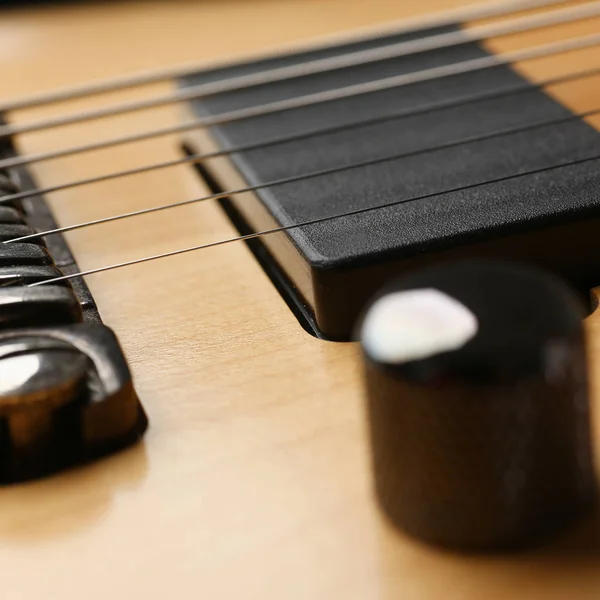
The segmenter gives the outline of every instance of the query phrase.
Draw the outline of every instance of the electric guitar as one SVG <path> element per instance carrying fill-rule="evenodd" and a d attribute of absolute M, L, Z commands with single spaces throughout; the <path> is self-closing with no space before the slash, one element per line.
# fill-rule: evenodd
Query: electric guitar
<path fill-rule="evenodd" d="M 0 288 L 21 321 L 3 320 L 0 343 L 20 326 L 40 336 L 45 327 L 73 328 L 53 338 L 51 351 L 67 352 L 43 367 L 56 379 L 51 411 L 67 402 L 77 391 L 92 360 L 101 388 L 108 368 L 114 391 L 103 396 L 96 414 L 77 404 L 76 419 L 88 419 L 64 438 L 52 430 L 61 451 L 37 472 L 35 468 L 56 450 L 46 437 L 48 412 L 18 416 L 3 402 L 0 448 L 19 460 L 5 469 L 0 494 L 0 565 L 2 596 L 5 600 L 137 598 L 378 599 L 597 598 L 600 592 L 598 525 L 593 517 L 543 546 L 521 554 L 461 555 L 423 544 L 397 531 L 380 513 L 373 492 L 360 353 L 353 330 L 370 298 L 392 277 L 443 260 L 475 256 L 511 258 L 555 271 L 584 293 L 600 283 L 597 204 L 600 174 L 600 3 L 588 1 L 393 2 L 371 0 L 192 2 L 179 1 L 60 4 L 4 8 L 0 16 L 0 193 L 10 204 L 1 252 L 27 252 L 21 272 L 8 259 L 0 265 Z M 592 313 L 586 320 L 592 388 L 596 387 L 597 319 Z M 2 394 L 13 385 L 16 370 L 0 366 Z M 65 347 L 68 342 L 89 351 L 85 365 Z M 102 338 L 69 324 L 83 320 Z"/>

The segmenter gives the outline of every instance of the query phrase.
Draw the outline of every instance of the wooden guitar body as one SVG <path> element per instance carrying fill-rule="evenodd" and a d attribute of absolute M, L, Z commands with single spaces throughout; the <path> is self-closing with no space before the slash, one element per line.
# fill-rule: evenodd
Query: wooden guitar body
<path fill-rule="evenodd" d="M 322 341 L 305 332 L 247 247 L 238 243 L 99 274 L 87 280 L 105 322 L 117 332 L 132 369 L 137 390 L 151 423 L 142 443 L 100 461 L 44 479 L 0 489 L 0 596 L 5 600 L 138 598 L 373 599 L 595 599 L 600 597 L 600 527 L 593 519 L 544 548 L 515 556 L 458 556 L 422 545 L 397 533 L 380 515 L 372 493 L 358 351 L 354 344 Z M 189 61 L 244 56 L 329 35 L 465 5 L 465 0 L 402 2 L 352 0 L 195 2 L 175 0 L 158 2 L 89 3 L 6 10 L 0 18 L 0 80 L 3 99 L 90 80 Z M 67 237 L 82 270 L 238 235 L 217 203 L 202 203 L 71 233 Z M 191 166 L 182 166 L 50 194 L 49 199 L 60 224 L 71 224 L 208 193 Z M 181 156 L 179 135 L 37 164 L 33 173 L 46 186 Z M 21 136 L 18 140 L 20 153 L 33 153 L 176 123 L 179 109 L 169 106 Z M 600 67 L 598 47 L 515 65 L 520 74 L 535 82 L 583 68 Z M 487 50 L 497 53 L 599 31 L 600 18 L 484 42 Z M 12 123 L 170 90 L 170 83 L 9 114 Z M 600 107 L 599 76 L 552 87 L 547 93 L 576 113 Z M 587 318 L 593 378 L 599 377 L 600 329 L 595 314 Z M 600 130 L 599 116 L 587 120 Z"/>

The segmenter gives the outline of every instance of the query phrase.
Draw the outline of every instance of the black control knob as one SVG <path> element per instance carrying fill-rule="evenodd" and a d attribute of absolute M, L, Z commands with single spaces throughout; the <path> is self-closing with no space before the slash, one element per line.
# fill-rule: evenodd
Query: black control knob
<path fill-rule="evenodd" d="M 365 360 L 365 379 L 376 494 L 383 510 L 400 529 L 424 541 L 462 550 L 498 550 L 533 545 L 588 510 L 595 502 L 595 481 L 592 456 L 582 301 L 563 281 L 536 269 L 497 262 L 466 262 L 440 265 L 403 277 L 381 292 L 372 303 L 361 324 L 360 338 Z"/>

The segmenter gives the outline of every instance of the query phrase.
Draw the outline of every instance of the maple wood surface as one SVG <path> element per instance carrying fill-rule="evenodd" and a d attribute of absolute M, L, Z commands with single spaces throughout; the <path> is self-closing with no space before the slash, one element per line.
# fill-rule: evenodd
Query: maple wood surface
<path fill-rule="evenodd" d="M 102 461 L 37 482 L 0 489 L 0 596 L 4 600 L 91 600 L 112 598 L 293 599 L 589 599 L 600 597 L 600 527 L 590 521 L 543 549 L 517 556 L 467 557 L 430 549 L 395 532 L 381 519 L 372 496 L 356 346 L 318 341 L 305 333 L 244 245 L 236 244 L 96 275 L 88 280 L 106 323 L 116 331 L 128 356 L 151 426 L 142 444 Z M 389 0 L 248 0 L 188 2 L 109 2 L 4 11 L 0 16 L 0 97 L 7 99 L 62 85 L 181 62 L 249 54 L 319 36 L 466 4 L 463 0 L 396 2 Z M 68 237 L 80 266 L 85 269 L 236 235 L 215 204 L 191 206 L 71 233 Z M 189 167 L 179 167 L 52 194 L 50 198 L 61 225 L 198 196 L 206 191 Z M 165 138 L 38 164 L 34 171 L 44 186 L 179 156 L 176 137 Z M 18 141 L 22 152 L 37 152 L 174 123 L 178 118 L 176 107 L 163 108 L 24 136 Z M 516 66 L 532 80 L 600 63 L 598 48 Z M 496 52 L 599 30 L 599 20 L 489 41 L 487 46 Z M 167 90 L 169 84 L 11 114 L 13 123 Z M 598 107 L 598 77 L 548 90 L 575 111 Z M 589 320 L 592 368 L 600 359 L 600 328 L 594 315 Z"/>

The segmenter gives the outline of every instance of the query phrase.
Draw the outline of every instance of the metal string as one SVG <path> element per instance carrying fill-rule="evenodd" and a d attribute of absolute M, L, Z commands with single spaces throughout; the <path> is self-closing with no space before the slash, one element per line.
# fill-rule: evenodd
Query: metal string
<path fill-rule="evenodd" d="M 70 226 L 13 239 L 9 243 L 51 234 L 108 222 L 166 209 L 215 198 L 221 198 L 246 191 L 251 191 L 282 184 L 330 174 L 347 170 L 407 157 L 452 147 L 484 140 L 504 135 L 508 135 L 569 121 L 600 113 L 600 109 L 574 115 L 517 128 L 503 130 L 488 134 L 466 138 L 445 144 L 397 155 L 346 166 L 273 181 L 257 186 L 252 186 L 238 190 L 232 190 L 223 193 L 152 208 L 133 212 Z M 32 284 L 30 286 L 42 285 L 58 281 L 109 270 L 152 260 L 225 244 L 246 239 L 256 238 L 276 232 L 283 231 L 347 216 L 364 213 L 386 207 L 441 195 L 492 183 L 502 181 L 559 168 L 570 165 L 578 164 L 599 159 L 600 155 L 593 157 L 571 161 L 550 167 L 520 173 L 500 178 L 466 186 L 413 198 L 405 199 L 374 207 L 360 209 L 340 214 L 275 228 L 246 235 L 183 249 L 121 263 L 63 276 Z M 384 82 L 389 85 L 380 89 L 387 89 L 418 82 L 475 70 L 497 66 L 511 62 L 553 54 L 600 44 L 600 35 L 596 35 L 573 40 L 569 40 L 555 44 L 549 44 L 531 49 L 498 56 L 490 57 L 494 60 L 483 67 L 481 62 L 475 61 L 469 61 L 446 66 L 451 69 L 434 75 L 433 72 L 440 69 L 429 69 L 425 71 L 399 76 L 406 78 L 401 82 L 396 81 L 396 85 L 390 85 L 390 80 L 399 78 L 389 78 L 366 84 L 359 84 L 362 86 L 367 85 L 367 90 L 363 86 L 361 91 L 357 93 L 356 86 L 349 86 L 349 88 L 342 88 L 345 92 L 349 92 L 351 87 L 356 89 L 349 95 L 358 95 L 379 90 L 375 89 L 368 89 L 369 84 L 380 84 Z M 347 97 L 343 95 L 339 96 L 332 95 L 340 92 L 340 90 L 329 90 L 329 91 L 293 99 L 293 101 L 308 101 L 308 104 L 293 105 L 282 105 L 285 101 L 277 102 L 257 107 L 253 107 L 219 115 L 193 123 L 183 124 L 187 128 L 201 127 L 253 117 L 272 112 L 278 112 L 290 109 Z M 35 123 L 29 123 L 14 129 L 10 127 L 0 130 L 0 135 L 9 135 L 51 127 L 78 122 L 92 118 L 97 118 L 131 110 L 138 110 L 162 104 L 151 104 L 156 102 L 167 103 L 180 101 L 182 100 L 164 97 L 159 99 L 155 98 L 143 102 L 143 106 L 139 103 L 129 103 L 118 106 L 110 106 L 99 111 L 75 114 Z M 408 46 L 404 43 L 404 52 L 408 54 L 434 48 L 439 48 L 466 42 L 474 40 L 472 38 L 465 40 L 463 35 L 460 43 L 454 34 L 444 34 L 443 36 L 435 36 L 418 41 L 420 46 L 414 44 L 409 52 Z M 580 7 L 576 12 L 567 9 L 545 16 L 545 23 L 557 24 L 557 14 L 569 14 L 568 20 L 577 20 L 572 14 L 581 14 L 585 11 L 587 17 L 596 14 L 600 14 L 600 1 Z M 130 135 L 125 141 L 111 140 L 99 143 L 109 145 L 101 147 L 108 147 L 117 143 L 125 143 L 129 141 L 139 141 Z M 518 23 L 521 28 L 516 31 L 523 31 L 526 26 L 523 19 L 511 23 L 513 27 Z M 147 132 L 137 135 L 154 137 L 158 135 L 166 135 L 166 133 L 158 133 L 154 132 Z M 344 68 L 344 66 L 350 66 L 354 63 L 348 63 L 348 65 L 335 66 L 315 72 L 321 72 L 335 68 Z M 300 136 L 319 135 L 323 132 L 308 132 Z M 188 129 L 174 128 L 167 133 L 174 133 L 178 131 L 184 131 Z M 58 152 L 66 152 L 65 156 L 74 153 L 72 148 Z M 199 92 L 192 88 L 184 91 L 188 94 Z M 5 164 L 0 160 L 0 168 L 17 165 Z M 110 174 L 105 178 L 111 178 L 124 175 L 120 174 Z M 142 173 L 152 166 L 140 167 Z M 372 58 L 372 60 L 356 64 L 363 64 L 377 60 L 384 60 Z M 508 30 L 509 24 L 505 23 L 500 26 Z M 445 36 L 446 46 L 439 45 Z M 469 64 L 470 66 L 467 71 L 460 69 Z M 536 27 L 540 27 L 548 25 L 540 25 L 538 19 Z M 274 76 L 272 72 L 267 72 L 266 76 Z M 97 149 L 86 145 L 85 149 Z M 236 150 L 231 149 L 225 152 L 230 153 Z M 72 186 L 78 182 L 63 185 Z M 530 25 L 533 19 L 527 18 Z M 200 95 L 207 94 L 206 89 Z M 502 92 L 496 95 L 502 95 L 508 92 Z M 50 158 L 58 157 L 54 153 Z M 188 163 L 193 157 L 187 157 Z M 147 137 L 142 137 L 138 139 L 150 139 Z M 247 83 L 240 87 L 247 87 Z M 297 78 L 303 75 L 298 73 Z M 274 82 L 282 79 L 273 79 Z M 22 158 L 31 159 L 31 156 Z M 272 141 L 269 143 L 282 143 Z M 521 3 L 521 9 L 525 3 Z M 488 32 L 491 26 L 487 26 Z M 230 89 L 242 89 L 234 87 Z M 259 82 L 253 85 L 260 85 Z M 451 39 L 449 35 L 454 35 Z M 330 95 L 325 98 L 325 94 Z M 166 164 L 161 162 L 161 166 Z M 512 57 L 507 59 L 508 55 Z M 472 64 L 478 62 L 478 65 Z M 560 2 L 552 2 L 557 4 Z M 576 18 L 584 18 L 580 16 Z M 561 22 L 569 22 L 564 20 Z M 266 110 L 268 112 L 260 112 Z"/>
<path fill-rule="evenodd" d="M 317 129 L 254 143 L 245 144 L 207 153 L 196 153 L 170 160 L 68 182 L 51 186 L 28 190 L 3 196 L 0 200 L 0 204 L 42 195 L 54 192 L 112 180 L 123 177 L 140 174 L 184 164 L 197 163 L 238 153 L 267 148 L 291 142 L 297 142 L 312 138 L 354 130 L 383 123 L 426 114 L 452 108 L 456 108 L 492 99 L 497 99 L 575 80 L 600 75 L 600 67 L 598 67 L 540 81 L 532 84 L 528 82 L 498 90 L 480 93 L 456 99 L 426 104 L 416 108 L 403 110 L 388 114 L 355 121 L 350 123 Z"/>
<path fill-rule="evenodd" d="M 600 113 L 600 108 L 576 114 L 571 114 L 558 118 L 522 126 L 502 129 L 494 132 L 461 138 L 456 140 L 416 150 L 394 154 L 383 157 L 316 171 L 299 175 L 292 176 L 209 195 L 106 217 L 34 233 L 4 241 L 5 244 L 24 242 L 50 235 L 58 234 L 98 225 L 140 216 L 215 199 L 220 199 L 234 195 L 268 188 L 334 174 L 416 156 L 437 151 L 450 149 L 469 144 L 525 132 L 544 127 L 554 126 L 592 116 Z"/>
<path fill-rule="evenodd" d="M 21 156 L 0 160 L 0 169 L 25 165 L 111 147 L 127 143 L 131 143 L 205 127 L 266 115 L 381 91 L 452 76 L 483 70 L 521 61 L 550 56 L 574 50 L 600 45 L 600 34 L 590 35 L 542 45 L 531 48 L 465 61 L 443 66 L 324 91 L 224 113 L 173 126 L 143 132 L 43 153 Z"/>
<path fill-rule="evenodd" d="M 281 57 L 281 50 L 248 59 L 209 64 L 205 61 L 191 63 L 136 73 L 32 95 L 0 103 L 0 113 L 61 102 L 140 86 L 144 86 L 173 79 L 205 70 L 247 64 L 256 60 Z M 404 33 L 415 32 L 448 25 L 494 17 L 539 8 L 543 8 L 567 3 L 571 0 L 503 0 L 495 2 L 486 2 L 459 9 L 411 19 L 405 19 L 387 26 L 366 29 L 341 42 L 330 38 L 325 41 L 311 43 L 309 47 L 299 51 L 313 51 L 337 47 L 344 43 L 355 43 L 371 40 L 375 37 L 398 35 Z M 295 48 L 293 54 L 300 50 Z"/>
<path fill-rule="evenodd" d="M 535 169 L 481 182 L 420 196 L 391 202 L 372 207 L 368 207 L 334 215 L 314 219 L 286 226 L 283 226 L 204 244 L 163 253 L 74 273 L 29 284 L 28 287 L 51 284 L 55 282 L 98 273 L 169 257 L 220 246 L 240 241 L 246 241 L 276 233 L 325 222 L 345 217 L 363 214 L 373 211 L 422 200 L 428 199 L 484 186 L 490 184 L 512 180 L 531 175 L 543 173 L 562 168 L 586 163 L 600 159 L 600 153 L 590 157 L 568 161 L 553 166 Z"/>
<path fill-rule="evenodd" d="M 271 69 L 214 82 L 191 86 L 183 90 L 142 100 L 122 103 L 102 108 L 63 115 L 18 125 L 10 125 L 0 126 L 0 139 L 19 134 L 29 133 L 162 106 L 226 92 L 236 91 L 275 82 L 280 82 L 315 74 L 373 63 L 432 50 L 443 49 L 491 38 L 568 23 L 600 15 L 600 0 L 585 5 L 565 8 L 547 13 L 509 20 L 504 22 L 424 38 L 317 60 L 304 62 L 294 65 Z"/>

